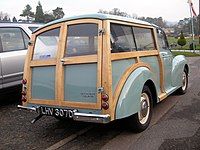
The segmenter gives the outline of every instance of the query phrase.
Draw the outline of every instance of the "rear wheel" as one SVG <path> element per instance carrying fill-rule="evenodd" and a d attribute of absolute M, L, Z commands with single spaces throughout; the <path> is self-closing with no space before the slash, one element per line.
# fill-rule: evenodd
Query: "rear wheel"
<path fill-rule="evenodd" d="M 151 92 L 148 86 L 145 85 L 143 88 L 141 95 L 140 102 L 140 111 L 137 113 L 133 115 L 128 118 L 128 124 L 130 128 L 136 132 L 141 132 L 143 131 L 149 126 L 152 114 L 152 105 L 153 101 Z"/>
<path fill-rule="evenodd" d="M 177 90 L 178 94 L 182 95 L 186 93 L 187 92 L 188 82 L 188 74 L 185 68 L 184 71 L 182 75 L 182 86 Z"/>

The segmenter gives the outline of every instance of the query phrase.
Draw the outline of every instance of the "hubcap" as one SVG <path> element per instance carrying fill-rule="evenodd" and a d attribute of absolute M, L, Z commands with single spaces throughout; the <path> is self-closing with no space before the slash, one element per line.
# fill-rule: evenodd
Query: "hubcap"
<path fill-rule="evenodd" d="M 142 93 L 141 96 L 140 105 L 141 103 L 141 109 L 139 113 L 138 111 L 138 114 L 139 120 L 141 124 L 145 124 L 147 121 L 149 117 L 150 107 L 150 102 L 149 97 L 146 93 Z"/>
<path fill-rule="evenodd" d="M 187 87 L 187 76 L 185 72 L 183 72 L 182 85 L 182 90 L 185 91 Z"/>

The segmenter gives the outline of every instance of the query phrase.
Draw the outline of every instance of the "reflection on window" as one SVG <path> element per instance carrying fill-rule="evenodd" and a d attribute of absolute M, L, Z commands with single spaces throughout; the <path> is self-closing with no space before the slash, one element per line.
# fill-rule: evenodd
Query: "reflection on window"
<path fill-rule="evenodd" d="M 60 29 L 58 28 L 56 29 L 50 30 L 41 34 L 37 36 L 35 44 L 33 59 L 33 60 L 40 59 L 46 59 L 55 58 L 56 56 L 57 51 L 58 47 L 59 35 Z"/>
<path fill-rule="evenodd" d="M 136 50 L 135 44 L 133 36 L 132 28 L 128 26 L 113 24 L 111 24 L 111 51 L 112 53 L 123 52 L 128 52 Z"/>
<path fill-rule="evenodd" d="M 66 47 L 65 56 L 77 56 L 86 55 L 97 54 L 98 40 L 98 25 L 96 24 L 87 23 L 89 24 L 84 24 L 70 25 L 68 28 L 67 36 L 67 40 Z"/>
<path fill-rule="evenodd" d="M 38 27 L 28 27 L 32 32 L 36 30 Z"/>
<path fill-rule="evenodd" d="M 136 42 L 137 48 L 137 50 L 153 50 L 155 49 L 155 45 L 152 33 L 152 30 L 150 29 L 143 28 L 137 27 L 135 27 L 133 28 Z"/>
<path fill-rule="evenodd" d="M 25 49 L 26 48 L 25 45 L 23 38 L 21 29 L 19 28 L 0 28 L 0 41 L 4 52 L 8 51 L 21 50 Z"/>
<path fill-rule="evenodd" d="M 23 30 L 22 32 L 23 36 L 25 45 L 25 48 L 28 48 L 29 37 L 27 35 Z"/>

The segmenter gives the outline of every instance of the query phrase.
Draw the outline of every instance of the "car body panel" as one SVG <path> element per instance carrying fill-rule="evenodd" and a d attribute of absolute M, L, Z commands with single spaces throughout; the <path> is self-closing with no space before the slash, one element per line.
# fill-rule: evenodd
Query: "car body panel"
<path fill-rule="evenodd" d="M 172 76 L 171 74 L 172 78 L 172 86 L 174 87 L 178 87 L 182 86 L 182 74 L 185 68 L 185 65 L 189 64 L 188 63 L 186 58 L 184 57 L 186 56 L 180 55 L 176 56 L 175 56 L 172 63 L 172 70 L 171 72 Z"/>
<path fill-rule="evenodd" d="M 32 98 L 37 99 L 44 99 L 55 100 L 55 67 L 53 66 L 46 66 L 44 67 L 36 67 L 32 68 L 32 86 L 31 88 Z"/>
<path fill-rule="evenodd" d="M 135 64 L 135 59 L 127 59 L 123 60 L 120 60 L 112 61 L 112 91 L 114 92 L 116 90 L 118 82 L 119 82 L 126 70 L 130 67 Z"/>
<path fill-rule="evenodd" d="M 129 77 L 126 81 L 126 82 L 122 90 L 117 104 L 116 113 L 116 119 L 118 119 L 130 116 L 140 111 L 140 96 L 144 85 L 146 81 L 150 80 L 154 77 L 153 76 L 151 72 L 148 68 L 144 67 L 139 67 L 141 68 L 137 68 Z"/>

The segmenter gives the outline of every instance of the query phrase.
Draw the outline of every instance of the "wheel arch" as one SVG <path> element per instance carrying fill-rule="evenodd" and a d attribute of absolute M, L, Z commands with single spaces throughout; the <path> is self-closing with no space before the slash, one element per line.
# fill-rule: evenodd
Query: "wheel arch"
<path fill-rule="evenodd" d="M 119 119 L 127 117 L 132 115 L 140 111 L 140 103 L 141 93 L 145 84 L 147 84 L 151 89 L 153 93 L 153 96 L 157 97 L 156 96 L 156 89 L 153 80 L 153 75 L 150 69 L 146 67 L 140 67 L 133 71 L 127 79 L 122 89 L 115 107 L 115 119 Z"/>
<path fill-rule="evenodd" d="M 189 73 L 189 68 L 188 64 L 185 64 L 184 70 L 185 69 L 188 76 Z"/>
<path fill-rule="evenodd" d="M 145 85 L 149 87 L 150 90 L 152 95 L 153 105 L 154 107 L 157 103 L 158 98 L 156 89 L 155 85 L 153 81 L 149 79 L 149 80 L 146 81 L 144 85 L 145 87 Z"/>

